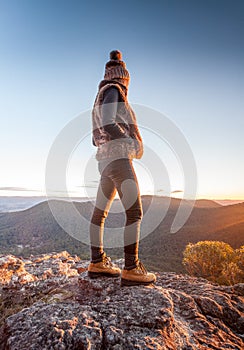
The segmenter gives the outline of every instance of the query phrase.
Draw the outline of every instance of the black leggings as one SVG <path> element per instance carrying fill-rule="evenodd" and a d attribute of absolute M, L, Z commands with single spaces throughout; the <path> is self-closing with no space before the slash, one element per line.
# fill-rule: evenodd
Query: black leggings
<path fill-rule="evenodd" d="M 90 230 L 90 238 L 92 258 L 93 262 L 101 261 L 101 257 L 103 252 L 103 241 L 104 223 L 114 198 L 117 190 L 126 214 L 126 225 L 124 229 L 124 242 L 125 264 L 127 267 L 135 264 L 138 259 L 138 254 L 140 231 L 140 227 L 143 214 L 140 192 L 137 179 L 133 165 L 132 160 L 124 158 L 112 160 L 99 160 L 98 167 L 101 176 L 97 194 L 96 203 L 91 221 Z"/>

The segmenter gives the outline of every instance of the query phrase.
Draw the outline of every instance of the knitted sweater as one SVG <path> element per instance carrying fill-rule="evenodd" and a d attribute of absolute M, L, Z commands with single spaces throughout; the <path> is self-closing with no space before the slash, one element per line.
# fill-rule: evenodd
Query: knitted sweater
<path fill-rule="evenodd" d="M 141 158 L 143 154 L 143 142 L 139 131 L 135 114 L 128 102 L 126 91 L 118 82 L 112 80 L 110 81 L 102 81 L 99 86 L 99 90 L 96 97 L 93 108 L 92 113 L 93 135 L 92 140 L 94 145 L 98 147 L 96 155 L 96 159 L 99 160 L 110 158 L 118 159 L 119 158 Z M 119 92 L 116 95 L 115 89 Z"/>

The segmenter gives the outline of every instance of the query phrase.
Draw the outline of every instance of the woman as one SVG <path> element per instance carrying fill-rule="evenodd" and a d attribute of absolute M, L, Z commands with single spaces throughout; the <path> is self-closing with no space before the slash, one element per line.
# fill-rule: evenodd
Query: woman
<path fill-rule="evenodd" d="M 129 104 L 127 98 L 130 76 L 125 64 L 122 60 L 122 55 L 120 51 L 115 50 L 110 53 L 110 61 L 106 63 L 104 79 L 100 82 L 92 113 L 93 133 L 92 141 L 94 146 L 98 147 L 96 155 L 98 162 L 98 167 L 101 177 L 97 195 L 96 203 L 92 217 L 90 227 L 91 261 L 88 268 L 88 275 L 92 278 L 103 275 L 111 277 L 117 277 L 121 275 L 121 285 L 134 285 L 143 284 L 147 285 L 156 281 L 156 276 L 152 273 L 148 272 L 138 257 L 139 240 L 141 220 L 143 215 L 140 193 L 137 178 L 132 164 L 133 158 L 141 158 L 143 154 L 143 145 L 141 136 L 138 128 L 135 114 Z M 107 256 L 103 249 L 103 243 L 104 223 L 113 200 L 116 193 L 117 190 L 126 213 L 126 225 L 124 231 L 124 247 L 125 265 L 122 271 L 116 265 L 111 262 L 111 258 Z"/>

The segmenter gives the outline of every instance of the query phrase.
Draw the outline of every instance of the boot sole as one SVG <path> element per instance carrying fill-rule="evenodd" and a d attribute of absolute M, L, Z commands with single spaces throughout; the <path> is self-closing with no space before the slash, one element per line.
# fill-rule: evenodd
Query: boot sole
<path fill-rule="evenodd" d="M 121 286 L 129 286 L 144 285 L 148 285 L 156 282 L 154 280 L 152 281 L 139 281 L 129 280 L 121 278 Z"/>
<path fill-rule="evenodd" d="M 119 277 L 120 275 L 120 273 L 112 274 L 105 272 L 96 272 L 88 271 L 88 276 L 91 278 L 97 278 L 102 276 L 111 277 Z"/>

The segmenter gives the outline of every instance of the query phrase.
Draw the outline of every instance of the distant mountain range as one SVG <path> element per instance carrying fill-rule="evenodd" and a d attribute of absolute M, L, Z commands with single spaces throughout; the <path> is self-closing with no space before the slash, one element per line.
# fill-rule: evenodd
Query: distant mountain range
<path fill-rule="evenodd" d="M 195 243 L 202 240 L 218 240 L 228 242 L 234 249 L 244 245 L 244 203 L 225 206 L 210 200 L 196 200 L 191 216 L 182 228 L 175 234 L 170 233 L 170 228 L 180 203 L 179 199 L 171 198 L 167 213 L 164 219 L 153 232 L 140 241 L 140 257 L 147 267 L 160 271 L 166 271 L 185 272 L 182 263 L 182 253 L 186 245 L 190 242 Z M 59 251 L 66 250 L 70 253 L 79 255 L 82 259 L 90 259 L 90 250 L 89 246 L 71 237 L 57 223 L 51 212 L 47 201 L 43 201 L 29 208 L 21 211 L 0 213 L 0 253 L 10 253 L 24 257 L 32 254 L 47 253 L 51 251 Z M 164 209 L 169 198 L 163 197 L 142 196 L 143 210 L 146 214 L 153 198 L 152 220 L 157 219 Z M 89 220 L 92 214 L 93 202 L 73 202 L 78 211 Z M 125 219 L 124 213 L 113 213 L 108 215 L 106 226 L 111 227 L 122 226 Z M 71 227 L 73 223 L 71 218 L 67 215 L 71 203 L 62 200 L 56 202 L 60 211 Z M 123 257 L 123 248 L 106 248 L 107 253 L 113 258 Z M 121 205 L 119 200 L 114 200 L 113 207 Z M 184 205 L 190 206 L 190 201 L 184 201 Z M 143 224 L 148 225 L 144 220 Z"/>
<path fill-rule="evenodd" d="M 22 210 L 29 208 L 41 202 L 43 202 L 47 200 L 47 196 L 0 196 L 0 213 L 3 212 L 10 212 Z M 81 197 L 78 197 L 74 199 L 77 201 L 88 201 L 89 199 Z M 64 200 L 67 198 L 63 197 L 59 198 Z"/>
<path fill-rule="evenodd" d="M 29 208 L 41 202 L 43 202 L 47 200 L 47 196 L 0 196 L 0 213 L 3 212 L 10 212 L 22 210 Z M 195 206 L 202 207 L 208 206 L 206 207 L 208 207 L 220 205 L 230 205 L 239 203 L 244 202 L 244 200 L 216 200 L 200 199 L 196 201 Z M 89 201 L 89 198 L 79 197 L 74 197 L 76 198 L 72 198 L 72 200 L 80 202 Z M 64 200 L 67 198 L 63 197 L 59 198 Z"/>

